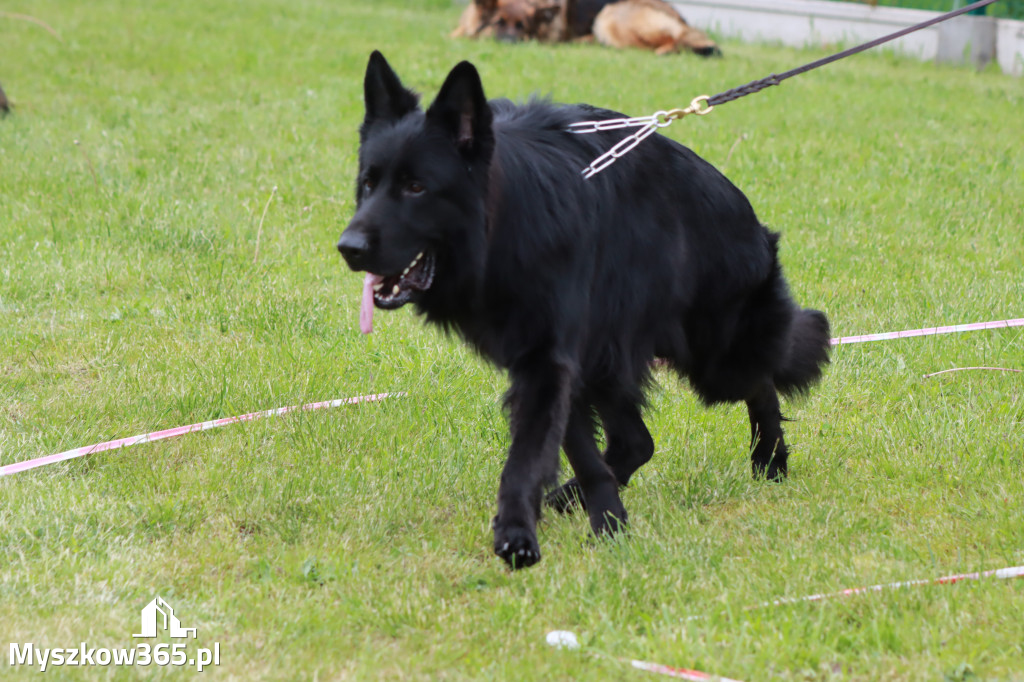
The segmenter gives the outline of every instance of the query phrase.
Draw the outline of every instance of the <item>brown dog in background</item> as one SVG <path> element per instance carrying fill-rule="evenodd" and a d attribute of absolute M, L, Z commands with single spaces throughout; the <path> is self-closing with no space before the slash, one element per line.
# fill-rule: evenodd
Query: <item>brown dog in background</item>
<path fill-rule="evenodd" d="M 605 45 L 618 48 L 635 47 L 653 50 L 658 54 L 668 54 L 687 49 L 703 56 L 721 55 L 719 48 L 705 33 L 689 25 L 673 6 L 663 0 L 473 0 L 463 13 L 452 37 L 488 37 L 506 41 L 535 40 L 543 42 L 563 42 L 576 39 L 594 39 Z"/>

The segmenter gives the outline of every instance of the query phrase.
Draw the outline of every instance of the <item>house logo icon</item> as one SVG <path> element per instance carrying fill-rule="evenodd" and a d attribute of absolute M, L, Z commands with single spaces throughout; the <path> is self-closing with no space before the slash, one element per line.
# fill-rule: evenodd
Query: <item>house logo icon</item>
<path fill-rule="evenodd" d="M 197 635 L 197 628 L 183 628 L 179 620 L 174 614 L 173 609 L 161 596 L 157 596 L 141 610 L 141 633 L 131 635 L 135 638 L 145 638 L 156 637 L 159 629 L 166 630 L 171 638 L 184 638 L 190 636 L 195 639 Z"/>

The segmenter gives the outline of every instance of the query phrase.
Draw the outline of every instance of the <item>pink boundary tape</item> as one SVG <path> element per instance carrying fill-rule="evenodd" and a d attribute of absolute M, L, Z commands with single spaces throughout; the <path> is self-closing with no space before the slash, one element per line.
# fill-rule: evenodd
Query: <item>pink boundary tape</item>
<path fill-rule="evenodd" d="M 206 430 L 240 422 L 281 415 L 298 410 L 306 411 L 362 402 L 378 402 L 389 397 L 400 397 L 406 393 L 383 393 L 294 406 L 284 407 L 199 423 L 101 443 L 0 467 L 0 477 L 50 464 L 104 451 L 170 438 L 194 432 Z M 832 338 L 831 345 L 839 345 L 970 331 L 1024 326 L 1024 317 L 1015 319 L 927 328 L 895 332 Z"/>
<path fill-rule="evenodd" d="M 629 663 L 633 668 L 673 678 L 688 680 L 692 682 L 701 682 L 715 680 L 722 682 L 740 682 L 740 681 L 717 675 L 713 675 L 700 671 L 669 666 L 663 664 L 648 662 L 632 659 L 620 659 Z"/>
<path fill-rule="evenodd" d="M 843 597 L 900 588 L 929 585 L 944 585 L 967 581 L 975 581 L 989 578 L 1004 579 L 1024 578 L 1024 566 L 1017 566 L 978 572 L 950 575 L 932 579 L 921 579 L 845 589 L 837 592 L 816 594 L 792 598 L 783 598 L 753 606 L 748 606 L 743 610 L 750 610 L 797 603 L 822 601 L 830 598 Z M 637 669 L 665 676 L 697 682 L 709 680 L 720 680 L 724 682 L 740 682 L 724 677 L 710 674 L 695 670 L 674 667 L 661 664 L 629 659 L 617 659 L 631 665 Z M 704 616 L 690 616 L 688 622 Z"/>
<path fill-rule="evenodd" d="M 927 579 L 919 579 L 844 589 L 836 592 L 815 594 L 798 597 L 785 597 L 759 604 L 746 606 L 743 610 L 748 611 L 783 605 L 822 601 L 835 598 L 859 595 L 874 592 L 911 587 L 933 585 L 945 585 L 968 581 L 975 581 L 992 578 L 999 580 L 1006 580 L 1018 578 L 1024 578 L 1024 566 L 1015 566 L 978 572 L 949 575 L 937 578 Z M 707 617 L 706 614 L 690 615 L 685 619 L 687 622 Z"/>
<path fill-rule="evenodd" d="M 904 338 L 973 331 L 1024 326 L 1024 317 L 1015 319 L 945 326 L 903 331 L 872 334 L 833 338 L 830 343 L 834 346 L 838 345 L 898 339 Z"/>
<path fill-rule="evenodd" d="M 748 610 L 781 605 L 820 601 L 831 598 L 849 596 L 900 588 L 929 585 L 943 585 L 966 581 L 975 581 L 988 578 L 1003 579 L 1024 578 L 1024 566 L 1016 566 L 979 572 L 950 575 L 932 579 L 922 579 L 852 588 L 845 589 L 837 592 L 816 594 L 792 598 L 783 598 L 748 608 Z"/>
<path fill-rule="evenodd" d="M 925 379 L 950 373 L 968 371 L 993 371 L 1015 373 L 1024 373 L 1024 370 L 1020 369 L 999 367 L 980 366 L 978 367 L 957 367 L 943 370 L 923 375 L 923 379 Z"/>
<path fill-rule="evenodd" d="M 95 444 L 0 467 L 0 477 L 43 466 L 92 454 L 175 437 L 190 433 L 203 431 L 242 422 L 283 415 L 295 411 L 309 411 L 368 402 L 379 402 L 390 397 L 401 397 L 408 394 L 400 392 L 367 395 L 279 408 L 208 421 Z"/>

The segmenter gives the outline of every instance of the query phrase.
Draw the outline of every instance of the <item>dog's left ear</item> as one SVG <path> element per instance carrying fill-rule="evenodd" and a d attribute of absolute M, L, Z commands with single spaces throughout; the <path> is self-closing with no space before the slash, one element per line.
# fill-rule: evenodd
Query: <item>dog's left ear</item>
<path fill-rule="evenodd" d="M 448 75 L 439 93 L 427 112 L 427 120 L 440 127 L 452 137 L 460 151 L 467 156 L 479 156 L 488 154 L 493 146 L 492 113 L 485 96 L 479 75 L 475 67 L 466 60 L 456 65 Z"/>

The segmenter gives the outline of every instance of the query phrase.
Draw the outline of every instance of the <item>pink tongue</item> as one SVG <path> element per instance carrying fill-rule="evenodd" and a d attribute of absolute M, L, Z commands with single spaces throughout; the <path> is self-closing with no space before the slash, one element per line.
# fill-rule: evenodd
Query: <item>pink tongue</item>
<path fill-rule="evenodd" d="M 373 330 L 373 324 L 372 324 L 374 312 L 373 292 L 373 286 L 383 280 L 382 276 L 367 272 L 364 279 L 363 292 L 360 313 L 360 329 L 363 334 L 370 334 Z"/>

